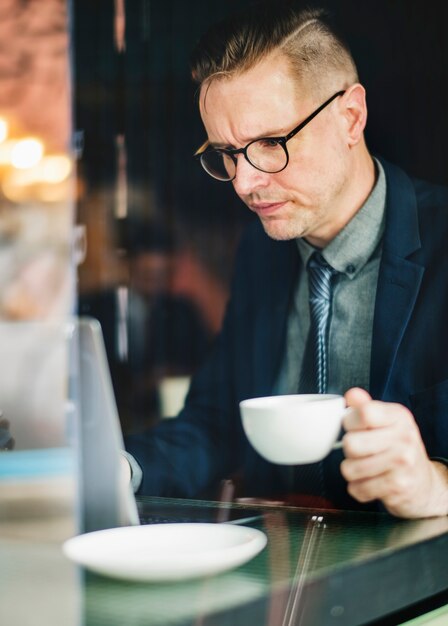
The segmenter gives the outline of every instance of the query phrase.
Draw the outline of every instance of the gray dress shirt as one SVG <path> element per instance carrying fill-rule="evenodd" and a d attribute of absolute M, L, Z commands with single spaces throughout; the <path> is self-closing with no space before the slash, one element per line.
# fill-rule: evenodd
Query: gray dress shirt
<path fill-rule="evenodd" d="M 342 231 L 322 250 L 322 255 L 329 264 L 340 273 L 335 279 L 328 335 L 328 393 L 344 393 L 347 389 L 356 386 L 369 390 L 371 343 L 375 300 L 384 228 L 386 185 L 385 175 L 381 164 L 375 160 L 377 179 L 374 188 L 364 204 Z M 310 316 L 308 298 L 308 277 L 306 272 L 301 272 L 290 309 L 288 320 L 286 349 L 274 392 L 280 394 L 297 393 L 305 347 L 310 324 Z M 315 249 L 303 239 L 297 239 L 297 246 L 304 268 Z"/>

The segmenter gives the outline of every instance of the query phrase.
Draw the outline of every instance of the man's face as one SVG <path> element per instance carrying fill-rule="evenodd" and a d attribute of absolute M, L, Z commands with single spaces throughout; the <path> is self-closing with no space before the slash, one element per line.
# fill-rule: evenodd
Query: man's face
<path fill-rule="evenodd" d="M 283 171 L 273 174 L 261 172 L 249 164 L 242 154 L 238 155 L 237 173 L 233 183 L 236 192 L 246 205 L 259 216 L 267 234 L 275 239 L 284 240 L 305 236 L 311 243 L 322 246 L 332 239 L 347 222 L 345 201 L 346 191 L 350 177 L 350 151 L 345 136 L 347 124 L 338 106 L 339 97 L 319 114 L 300 132 L 288 142 L 289 164 Z M 211 144 L 217 147 L 241 148 L 255 138 L 286 135 L 326 99 L 332 95 L 332 90 L 318 101 L 299 86 L 292 76 L 289 64 L 284 56 L 272 55 L 247 72 L 228 79 L 217 79 L 201 89 L 200 106 L 201 116 Z"/>

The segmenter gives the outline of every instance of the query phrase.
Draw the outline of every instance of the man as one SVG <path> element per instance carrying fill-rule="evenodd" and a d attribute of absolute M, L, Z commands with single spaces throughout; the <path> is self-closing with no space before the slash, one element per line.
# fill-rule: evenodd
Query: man
<path fill-rule="evenodd" d="M 369 154 L 363 135 L 367 116 L 365 94 L 349 51 L 319 10 L 298 11 L 268 3 L 213 28 L 202 39 L 193 58 L 193 76 L 199 85 L 199 108 L 208 138 L 197 154 L 205 170 L 220 181 L 230 181 L 239 197 L 260 218 L 243 239 L 236 266 L 232 294 L 221 333 L 211 357 L 193 381 L 184 410 L 176 420 L 137 440 L 128 440 L 128 450 L 139 463 L 132 462 L 142 493 L 194 496 L 223 477 L 239 475 L 245 495 L 282 497 L 294 493 L 322 496 L 333 506 L 387 510 L 394 515 L 411 518 L 448 514 L 448 361 L 444 351 L 448 340 L 446 319 L 448 262 L 445 243 L 448 233 L 448 190 L 410 180 L 403 171 Z M 344 393 L 351 409 L 344 421 L 343 451 L 334 451 L 319 465 L 287 468 L 266 463 L 251 449 L 241 429 L 237 403 L 246 397 L 312 390 Z M 327 312 L 323 322 L 308 305 L 315 296 L 316 284 L 326 272 Z M 319 338 L 321 355 L 317 361 L 312 343 Z M 312 388 L 306 380 L 312 370 Z"/>

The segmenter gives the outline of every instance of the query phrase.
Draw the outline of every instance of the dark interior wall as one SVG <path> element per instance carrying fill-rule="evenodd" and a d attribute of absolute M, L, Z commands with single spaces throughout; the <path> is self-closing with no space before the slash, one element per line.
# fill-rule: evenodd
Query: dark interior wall
<path fill-rule="evenodd" d="M 223 185 L 208 179 L 193 157 L 194 151 L 204 140 L 204 133 L 197 110 L 196 89 L 189 76 L 189 55 L 196 41 L 210 22 L 231 12 L 245 2 L 230 0 L 225 3 L 183 2 L 179 0 L 160 2 L 138 0 L 126 6 L 126 57 L 123 65 L 125 101 L 125 128 L 129 159 L 129 181 L 133 190 L 130 211 L 136 213 L 148 212 L 147 193 L 151 193 L 154 202 L 152 210 L 175 229 L 181 238 L 193 241 L 198 252 L 211 263 L 225 281 L 228 276 L 226 258 L 241 224 L 250 218 L 235 197 L 230 185 Z M 146 194 L 138 192 L 146 188 Z"/>
<path fill-rule="evenodd" d="M 92 187 L 109 183 L 115 179 L 114 138 L 119 125 L 120 95 L 119 74 L 120 60 L 114 49 L 113 33 L 114 15 L 112 0 L 97 0 L 93 3 L 85 0 L 73 1 L 72 10 L 73 65 L 74 121 L 75 128 L 83 133 L 83 155 L 80 163 L 81 173 Z"/>
<path fill-rule="evenodd" d="M 345 32 L 354 56 L 358 64 L 361 82 L 366 86 L 369 111 L 369 117 L 366 135 L 371 150 L 400 165 L 413 175 L 443 184 L 448 184 L 448 171 L 446 159 L 446 149 L 448 138 L 448 123 L 446 113 L 448 106 L 448 3 L 438 0 L 362 0 L 328 0 L 323 3 L 333 11 Z"/>

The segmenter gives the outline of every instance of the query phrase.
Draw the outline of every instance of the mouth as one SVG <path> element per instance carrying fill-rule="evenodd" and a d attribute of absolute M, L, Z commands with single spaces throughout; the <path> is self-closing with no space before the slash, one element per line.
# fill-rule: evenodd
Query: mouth
<path fill-rule="evenodd" d="M 253 203 L 249 204 L 249 209 L 256 213 L 261 217 L 262 217 L 274 214 L 286 204 L 286 201 L 282 201 L 280 202 L 261 202 Z"/>

